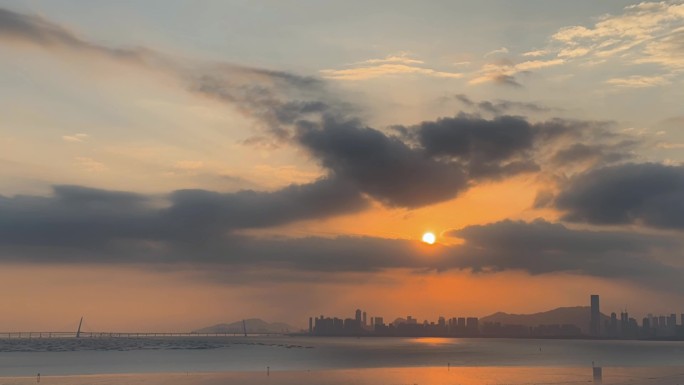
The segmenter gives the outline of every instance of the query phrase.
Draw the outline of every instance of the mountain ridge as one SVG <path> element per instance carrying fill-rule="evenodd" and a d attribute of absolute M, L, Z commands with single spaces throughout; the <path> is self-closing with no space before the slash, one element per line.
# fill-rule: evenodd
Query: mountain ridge
<path fill-rule="evenodd" d="M 247 333 L 255 334 L 262 333 L 287 333 L 296 331 L 299 329 L 282 322 L 274 322 L 270 323 L 259 318 L 250 318 L 244 320 L 244 327 L 243 324 L 243 320 L 237 321 L 230 323 L 221 323 L 194 330 L 193 333 L 217 333 L 240 334 L 244 333 L 245 326 Z"/>
<path fill-rule="evenodd" d="M 527 314 L 514 314 L 502 312 L 497 312 L 479 319 L 481 323 L 490 322 L 500 322 L 501 324 L 522 325 L 531 327 L 535 327 L 540 325 L 565 324 L 571 324 L 580 328 L 582 332 L 588 334 L 590 331 L 590 318 L 591 308 L 587 306 L 576 306 L 572 307 L 561 307 L 546 311 Z M 602 313 L 601 318 L 602 323 L 610 318 Z"/>

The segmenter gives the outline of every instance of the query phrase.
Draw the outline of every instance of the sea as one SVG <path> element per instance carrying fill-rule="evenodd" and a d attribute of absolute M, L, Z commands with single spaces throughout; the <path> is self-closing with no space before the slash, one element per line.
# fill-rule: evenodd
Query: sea
<path fill-rule="evenodd" d="M 76 384 L 94 383 L 94 378 L 100 378 L 102 384 L 160 383 L 195 384 L 265 383 L 272 384 L 387 384 L 400 385 L 423 384 L 554 384 L 577 383 L 684 384 L 684 342 L 588 340 L 441 338 L 422 338 L 259 336 L 210 337 L 187 336 L 183 337 L 12 338 L 0 340 L 0 385 L 33 383 Z M 600 377 L 595 378 L 597 367 Z"/>

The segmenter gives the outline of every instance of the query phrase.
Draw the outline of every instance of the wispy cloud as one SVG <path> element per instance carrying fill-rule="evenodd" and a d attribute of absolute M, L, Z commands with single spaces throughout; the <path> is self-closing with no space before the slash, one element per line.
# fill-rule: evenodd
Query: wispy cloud
<path fill-rule="evenodd" d="M 527 61 L 520 63 L 516 64 L 514 67 L 516 71 L 520 72 L 538 69 L 560 65 L 564 63 L 564 60 L 560 59 L 553 59 L 551 60 L 537 60 Z"/>
<path fill-rule="evenodd" d="M 502 48 L 496 49 L 486 53 L 484 56 L 485 58 L 493 55 L 502 54 L 508 54 L 509 52 L 508 48 L 504 47 L 500 47 Z"/>
<path fill-rule="evenodd" d="M 485 53 L 484 58 L 505 53 L 508 57 L 497 62 L 484 64 L 470 79 L 469 84 L 497 83 L 502 85 L 521 86 L 516 75 L 541 69 L 573 63 L 585 68 L 603 64 L 608 64 L 621 66 L 630 65 L 636 66 L 645 64 L 658 65 L 662 71 L 661 75 L 653 75 L 653 69 L 649 70 L 649 76 L 638 75 L 622 78 L 608 79 L 605 84 L 621 88 L 639 88 L 661 86 L 672 84 L 670 76 L 678 76 L 684 73 L 684 1 L 645 2 L 625 7 L 621 13 L 604 15 L 591 25 L 578 25 L 563 27 L 551 36 L 549 45 L 542 49 L 531 50 L 520 54 L 519 60 L 505 47 Z"/>
<path fill-rule="evenodd" d="M 684 149 L 684 143 L 661 142 L 660 142 L 657 145 L 658 148 L 667 149 Z"/>
<path fill-rule="evenodd" d="M 76 157 L 75 160 L 76 164 L 81 168 L 89 172 L 102 172 L 108 170 L 104 163 L 102 163 L 94 159 L 87 157 Z"/>
<path fill-rule="evenodd" d="M 529 51 L 522 54 L 522 56 L 527 57 L 539 57 L 544 56 L 548 54 L 548 51 L 544 50 L 532 50 L 534 51 Z"/>
<path fill-rule="evenodd" d="M 359 62 L 353 64 L 356 65 L 382 64 L 390 63 L 399 64 L 411 65 L 420 64 L 424 64 L 424 61 L 409 57 L 409 53 L 403 52 L 397 54 L 391 55 L 381 59 L 372 59 L 366 60 Z"/>
<path fill-rule="evenodd" d="M 627 77 L 623 78 L 613 78 L 606 81 L 607 84 L 619 87 L 628 88 L 643 88 L 659 86 L 670 84 L 670 82 L 665 77 L 661 76 L 641 76 L 635 75 Z"/>
<path fill-rule="evenodd" d="M 539 103 L 531 102 L 524 102 L 502 99 L 475 101 L 463 94 L 457 94 L 450 97 L 443 99 L 446 100 L 454 99 L 458 101 L 464 106 L 475 110 L 479 113 L 487 113 L 499 116 L 511 112 L 509 111 L 540 113 L 544 113 L 552 111 L 558 111 L 559 109 L 555 108 L 551 108 Z"/>
<path fill-rule="evenodd" d="M 341 69 L 324 69 L 319 72 L 326 78 L 341 80 L 364 80 L 386 76 L 409 75 L 419 75 L 444 78 L 459 78 L 463 77 L 463 73 L 442 71 L 427 67 L 423 61 L 409 57 L 407 53 L 394 54 L 381 59 L 371 59 L 351 64 L 351 68 Z"/>
<path fill-rule="evenodd" d="M 602 59 L 616 58 L 625 63 L 637 64 L 650 63 L 657 64 L 667 70 L 684 70 L 684 4 L 680 1 L 664 1 L 660 2 L 644 2 L 626 7 L 622 14 L 602 16 L 593 26 L 570 26 L 561 29 L 552 36 L 552 40 L 559 45 L 556 50 L 558 57 L 570 59 L 583 58 L 594 61 Z"/>
<path fill-rule="evenodd" d="M 62 140 L 66 142 L 73 143 L 80 143 L 84 142 L 88 139 L 89 135 L 82 133 L 76 133 L 78 134 L 70 135 L 66 135 L 62 136 Z"/>
<path fill-rule="evenodd" d="M 515 75 L 522 73 L 549 67 L 557 66 L 563 64 L 565 60 L 557 58 L 549 60 L 535 60 L 525 61 L 516 64 L 508 60 L 483 65 L 476 75 L 468 82 L 471 84 L 480 84 L 490 82 L 520 87 L 520 83 L 516 80 Z"/>

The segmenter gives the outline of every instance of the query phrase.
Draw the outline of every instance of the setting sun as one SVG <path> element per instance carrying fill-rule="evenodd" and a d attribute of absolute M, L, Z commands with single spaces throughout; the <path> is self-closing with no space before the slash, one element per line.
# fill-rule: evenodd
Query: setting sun
<path fill-rule="evenodd" d="M 431 232 L 427 232 L 423 234 L 422 239 L 423 242 L 429 244 L 434 244 L 436 240 L 435 234 Z"/>

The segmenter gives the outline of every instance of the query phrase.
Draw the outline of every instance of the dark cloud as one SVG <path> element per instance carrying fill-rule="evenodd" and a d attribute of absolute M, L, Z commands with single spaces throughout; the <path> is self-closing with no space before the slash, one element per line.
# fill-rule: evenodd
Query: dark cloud
<path fill-rule="evenodd" d="M 132 193 L 107 191 L 73 186 L 55 186 L 51 197 L 25 196 L 21 195 L 10 198 L 0 197 L 0 240 L 3 245 L 20 244 L 35 246 L 97 246 L 115 236 L 143 236 L 148 235 L 138 226 L 148 221 L 146 208 L 150 203 L 150 198 Z"/>
<path fill-rule="evenodd" d="M 488 225 L 472 226 L 450 232 L 449 235 L 464 239 L 465 243 L 459 253 L 456 265 L 463 268 L 470 268 L 476 271 L 489 272 L 512 270 L 521 270 L 533 274 L 542 274 L 562 272 L 601 277 L 624 279 L 652 287 L 684 291 L 684 285 L 681 280 L 683 269 L 663 264 L 656 259 L 660 256 L 681 257 L 682 242 L 672 237 L 648 235 L 631 232 L 617 232 L 576 230 L 570 229 L 560 224 L 539 220 L 528 222 L 506 220 Z"/>
<path fill-rule="evenodd" d="M 259 192 L 248 190 L 235 193 L 219 193 L 203 190 L 179 190 L 166 197 L 157 197 L 72 186 L 56 186 L 51 197 L 28 196 L 0 197 L 0 244 L 11 245 L 105 248 L 118 241 L 150 241 L 200 243 L 212 238 L 221 239 L 233 230 L 274 226 L 300 220 L 325 218 L 331 216 L 358 211 L 366 207 L 367 202 L 353 185 L 339 180 L 323 179 L 310 184 L 289 186 L 273 192 Z"/>
<path fill-rule="evenodd" d="M 608 164 L 615 163 L 627 160 L 635 156 L 629 151 L 639 143 L 633 141 L 623 141 L 614 145 L 610 144 L 594 144 L 576 143 L 566 148 L 562 148 L 552 157 L 551 161 L 556 164 L 561 165 L 571 163 L 589 162 L 595 164 Z"/>
<path fill-rule="evenodd" d="M 416 129 L 416 135 L 419 142 L 431 156 L 453 156 L 478 162 L 498 161 L 508 159 L 520 152 L 531 148 L 534 141 L 534 130 L 530 124 L 522 118 L 509 116 L 499 117 L 489 120 L 463 115 L 451 118 L 442 118 L 435 121 L 423 122 Z"/>
<path fill-rule="evenodd" d="M 567 221 L 600 224 L 641 224 L 654 227 L 680 229 L 684 228 L 684 167 L 649 163 L 641 164 L 629 163 L 621 165 L 591 170 L 575 177 L 570 180 L 555 200 L 555 206 L 566 213 L 562 218 Z"/>
<path fill-rule="evenodd" d="M 9 35 L 17 38 L 29 40 L 42 44 L 48 45 L 52 44 L 79 45 L 85 44 L 68 31 L 61 27 L 36 16 L 20 14 L 4 9 L 0 9 L 0 33 Z"/>
<path fill-rule="evenodd" d="M 125 60 L 142 62 L 152 58 L 153 52 L 143 48 L 112 48 L 88 42 L 80 38 L 75 34 L 63 27 L 38 16 L 22 14 L 0 8 L 0 38 L 7 38 L 22 42 L 27 42 L 46 47 L 60 47 L 92 53 L 105 55 L 118 60 Z"/>
<path fill-rule="evenodd" d="M 289 139 L 291 133 L 288 127 L 299 120 L 318 116 L 324 113 L 335 113 L 335 110 L 345 108 L 342 103 L 333 103 L 338 107 L 333 108 L 329 102 L 323 101 L 332 97 L 325 91 L 323 83 L 319 80 L 280 72 L 251 69 L 228 66 L 224 66 L 219 70 L 209 70 L 197 76 L 190 75 L 189 84 L 192 91 L 235 106 L 248 115 L 257 119 L 265 124 L 269 134 L 280 141 Z"/>
<path fill-rule="evenodd" d="M 539 153 L 553 146 L 559 146 L 564 150 L 568 144 L 584 140 L 601 141 L 604 134 L 608 138 L 606 124 L 601 122 L 588 122 L 559 119 L 553 119 L 537 123 L 531 123 L 522 117 L 505 115 L 489 119 L 463 113 L 453 117 L 423 122 L 415 126 L 408 127 L 396 126 L 392 128 L 409 140 L 413 141 L 430 156 L 441 159 L 448 158 L 452 163 L 461 164 L 473 180 L 503 178 L 521 173 L 539 171 L 541 163 L 547 160 Z M 619 148 L 615 146 L 616 155 Z"/>
<path fill-rule="evenodd" d="M 459 165 L 436 160 L 423 150 L 412 148 L 397 138 L 389 136 L 375 129 L 363 126 L 360 122 L 354 120 L 342 121 L 326 118 L 320 126 L 302 121 L 297 131 L 297 141 L 309 150 L 321 163 L 335 175 L 355 183 L 359 189 L 380 201 L 392 206 L 415 207 L 450 199 L 468 186 L 467 177 Z"/>
<path fill-rule="evenodd" d="M 203 190 L 178 190 L 169 195 L 171 206 L 160 212 L 160 218 L 164 223 L 177 224 L 177 233 L 190 232 L 197 233 L 198 238 L 203 233 L 209 234 L 235 229 L 271 227 L 299 220 L 324 218 L 358 211 L 366 207 L 367 203 L 353 183 L 337 178 L 335 179 L 321 179 L 313 183 L 301 185 L 292 185 L 273 192 L 261 192 L 250 190 L 245 190 L 233 193 L 220 193 Z"/>
<path fill-rule="evenodd" d="M 660 260 L 681 258 L 682 241 L 675 237 L 625 232 L 575 230 L 541 220 L 526 222 L 509 220 L 485 225 L 469 226 L 446 234 L 464 239 L 462 245 L 430 247 L 429 258 L 425 256 L 426 246 L 420 247 L 413 241 L 366 237 L 300 238 L 253 237 L 234 230 L 272 225 L 288 221 L 334 214 L 340 201 L 325 195 L 345 195 L 330 190 L 337 185 L 332 181 L 321 181 L 320 185 L 296 186 L 270 193 L 217 194 L 204 191 L 180 191 L 169 198 L 89 189 L 72 186 L 57 187 L 52 197 L 19 196 L 0 199 L 0 259 L 26 262 L 136 264 L 159 269 L 183 269 L 190 264 L 195 271 L 221 281 L 239 272 L 252 272 L 238 281 L 313 279 L 309 273 L 355 273 L 362 274 L 390 269 L 410 269 L 417 272 L 423 271 L 468 270 L 481 274 L 503 271 L 521 271 L 533 274 L 567 273 L 626 280 L 654 288 L 683 291 L 680 268 L 663 264 Z M 295 206 L 319 199 L 324 207 L 304 213 Z M 259 272 L 279 271 L 277 276 L 265 276 Z"/>
<path fill-rule="evenodd" d="M 198 270 L 224 272 L 227 268 L 246 269 L 265 267 L 291 271 L 280 278 L 285 279 L 299 271 L 322 271 L 367 272 L 396 267 L 421 267 L 423 258 L 408 241 L 361 237 L 316 238 L 286 238 L 252 237 L 244 235 L 238 230 L 272 226 L 299 220 L 324 218 L 365 208 L 366 202 L 353 185 L 337 180 L 323 179 L 307 185 L 294 185 L 270 193 L 250 191 L 226 194 L 200 190 L 179 190 L 168 196 L 147 196 L 139 194 L 101 190 L 75 186 L 55 186 L 51 197 L 29 196 L 0 197 L 0 260 L 29 262 L 139 264 L 155 268 L 181 268 L 192 263 Z"/>
<path fill-rule="evenodd" d="M 502 115 L 515 111 L 528 113 L 546 113 L 554 111 L 558 111 L 561 109 L 547 107 L 539 103 L 529 102 L 523 102 L 501 99 L 491 100 L 485 100 L 477 102 L 473 100 L 466 95 L 462 94 L 457 94 L 452 97 L 466 107 L 472 108 L 480 112 L 495 115 Z M 442 98 L 442 100 L 448 100 L 452 98 Z"/>
<path fill-rule="evenodd" d="M 479 109 L 487 110 L 492 113 L 498 115 L 505 113 L 512 110 L 516 110 L 536 113 L 549 112 L 556 109 L 550 108 L 537 103 L 527 102 L 521 102 L 506 100 L 497 100 L 493 102 L 485 101 L 478 103 Z"/>

